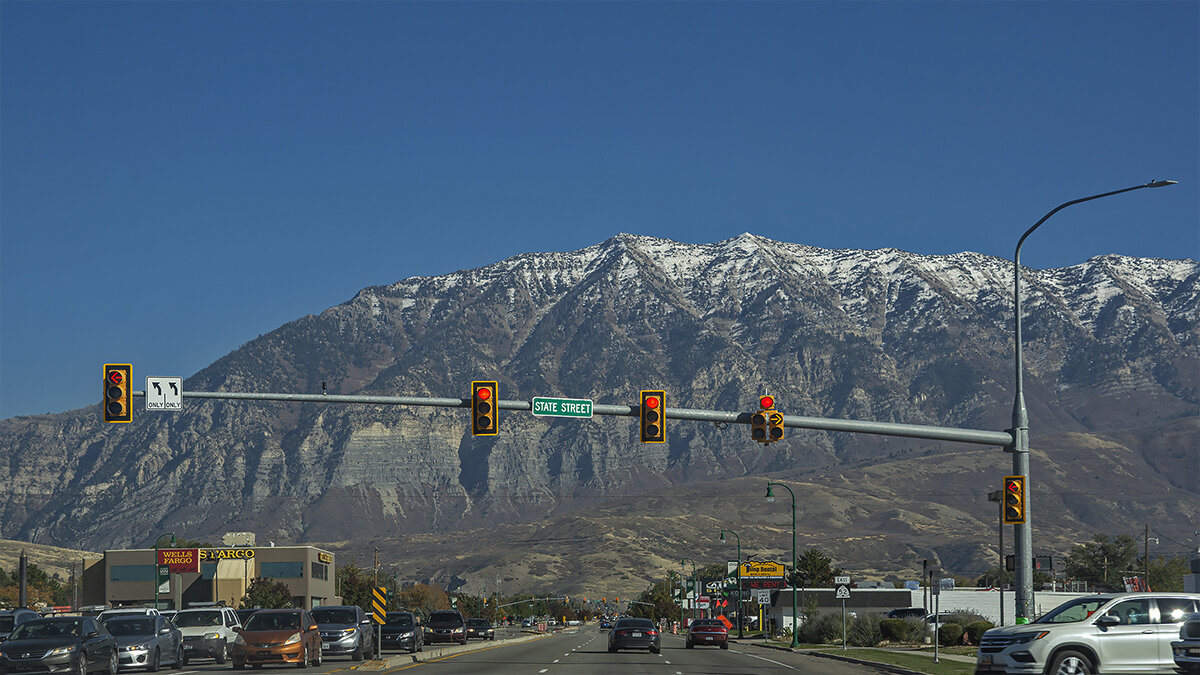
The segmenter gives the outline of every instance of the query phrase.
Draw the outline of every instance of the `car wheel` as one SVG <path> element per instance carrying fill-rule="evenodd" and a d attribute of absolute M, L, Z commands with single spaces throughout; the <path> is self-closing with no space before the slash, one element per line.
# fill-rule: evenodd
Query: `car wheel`
<path fill-rule="evenodd" d="M 110 675 L 117 675 L 119 668 L 119 661 L 115 649 L 110 655 L 107 672 Z"/>
<path fill-rule="evenodd" d="M 693 649 L 694 645 L 691 641 L 687 641 L 684 646 L 688 649 Z"/>
<path fill-rule="evenodd" d="M 609 653 L 615 653 L 619 650 L 616 646 L 610 645 L 608 649 Z"/>
<path fill-rule="evenodd" d="M 260 663 L 255 663 L 250 666 L 254 669 L 261 669 L 264 665 Z"/>
<path fill-rule="evenodd" d="M 658 654 L 660 653 L 660 649 L 659 647 L 651 646 L 649 650 L 653 654 Z"/>
<path fill-rule="evenodd" d="M 1096 671 L 1094 666 L 1089 658 L 1084 654 L 1074 651 L 1067 650 L 1061 653 L 1056 657 L 1051 668 L 1048 672 L 1052 675 L 1093 675 Z"/>
<path fill-rule="evenodd" d="M 728 643 L 722 643 L 720 646 L 721 649 L 726 650 L 728 649 Z"/>
<path fill-rule="evenodd" d="M 245 663 L 243 662 L 234 661 L 231 667 L 235 670 L 245 670 Z"/>
<path fill-rule="evenodd" d="M 323 663 L 323 652 L 319 647 L 314 650 L 316 654 L 314 664 L 316 667 L 320 667 Z"/>
<path fill-rule="evenodd" d="M 82 654 L 77 660 L 73 669 L 76 675 L 87 675 L 88 672 L 86 660 L 86 656 Z"/>
<path fill-rule="evenodd" d="M 361 637 L 358 644 L 355 648 L 351 655 L 352 661 L 362 661 L 364 657 L 364 652 Z"/>
<path fill-rule="evenodd" d="M 230 655 L 229 647 L 227 642 L 223 641 L 219 646 L 217 653 L 215 657 L 215 662 L 218 664 L 225 664 Z"/>
<path fill-rule="evenodd" d="M 302 669 L 307 667 L 308 656 L 309 652 L 308 652 L 307 648 L 302 646 L 299 658 L 296 663 L 296 667 Z"/>
<path fill-rule="evenodd" d="M 160 668 L 161 663 L 160 662 L 161 656 L 159 651 L 156 648 L 152 653 L 151 657 L 146 666 L 146 672 L 157 672 Z"/>

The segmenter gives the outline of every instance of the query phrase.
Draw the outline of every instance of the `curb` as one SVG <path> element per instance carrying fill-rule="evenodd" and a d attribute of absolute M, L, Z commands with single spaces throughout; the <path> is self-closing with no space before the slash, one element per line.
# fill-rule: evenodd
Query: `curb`
<path fill-rule="evenodd" d="M 539 634 L 504 639 L 483 641 L 455 647 L 443 647 L 428 649 L 412 654 L 400 654 L 380 659 L 365 661 L 354 669 L 362 671 L 381 671 L 404 664 L 418 663 L 436 659 L 449 655 L 463 653 L 508 644 L 516 644 L 542 638 L 547 635 Z"/>
<path fill-rule="evenodd" d="M 849 657 L 818 650 L 795 650 L 789 647 L 778 646 L 758 643 L 747 643 L 751 646 L 795 653 L 824 658 L 866 666 L 898 675 L 929 675 L 922 671 L 915 671 L 895 665 Z"/>

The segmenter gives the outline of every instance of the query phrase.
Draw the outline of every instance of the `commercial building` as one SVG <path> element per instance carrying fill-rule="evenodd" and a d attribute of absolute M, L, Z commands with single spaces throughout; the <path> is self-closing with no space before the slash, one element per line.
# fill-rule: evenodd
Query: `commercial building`
<path fill-rule="evenodd" d="M 160 549 L 178 553 L 173 557 L 165 557 L 166 562 L 188 561 L 183 567 L 195 571 L 174 571 L 164 576 L 156 563 L 156 549 L 108 550 L 101 558 L 85 559 L 82 581 L 82 604 L 115 606 L 138 605 L 153 606 L 156 600 L 156 574 L 160 575 L 157 600 L 161 609 L 180 609 L 200 603 L 219 603 L 236 608 L 251 582 L 260 577 L 284 583 L 291 592 L 293 606 L 309 608 L 332 603 L 335 599 L 334 554 L 311 546 L 227 546 L 195 549 Z M 190 557 L 183 551 L 194 551 Z"/>

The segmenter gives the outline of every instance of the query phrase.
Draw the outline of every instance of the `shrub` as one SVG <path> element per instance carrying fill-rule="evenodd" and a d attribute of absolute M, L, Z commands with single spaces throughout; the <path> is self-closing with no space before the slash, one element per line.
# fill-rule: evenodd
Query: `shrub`
<path fill-rule="evenodd" d="M 943 646 L 951 646 L 959 644 L 963 636 L 964 630 L 961 624 L 951 622 L 939 626 L 938 637 L 939 643 Z"/>
<path fill-rule="evenodd" d="M 846 631 L 847 643 L 852 646 L 861 647 L 875 647 L 882 641 L 881 618 L 877 613 L 855 617 L 847 622 Z"/>
<path fill-rule="evenodd" d="M 801 642 L 817 644 L 827 644 L 840 641 L 842 632 L 840 614 L 824 612 L 819 612 L 809 616 L 797 629 L 797 639 Z"/>
<path fill-rule="evenodd" d="M 979 645 L 983 633 L 995 626 L 990 621 L 974 621 L 967 624 L 965 628 L 966 636 L 970 644 L 975 645 Z"/>
<path fill-rule="evenodd" d="M 885 618 L 880 623 L 880 629 L 883 639 L 895 642 L 905 642 L 909 641 L 912 630 L 909 622 L 899 618 L 889 619 Z"/>

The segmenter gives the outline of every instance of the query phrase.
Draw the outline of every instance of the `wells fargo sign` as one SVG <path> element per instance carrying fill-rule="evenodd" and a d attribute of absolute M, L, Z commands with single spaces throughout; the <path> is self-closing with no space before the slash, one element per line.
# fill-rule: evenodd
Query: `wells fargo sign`
<path fill-rule="evenodd" d="M 199 573 L 200 550 L 193 548 L 189 549 L 158 549 L 157 565 L 168 567 L 171 573 Z"/>
<path fill-rule="evenodd" d="M 741 569 L 741 577 L 746 578 L 778 578 L 782 579 L 785 575 L 785 567 L 782 563 L 749 561 L 743 563 Z"/>
<path fill-rule="evenodd" d="M 203 549 L 199 550 L 199 557 L 201 561 L 208 560 L 245 559 L 252 559 L 256 556 L 253 548 L 231 548 L 229 549 Z"/>
<path fill-rule="evenodd" d="M 332 554 L 325 552 L 318 552 L 318 561 L 324 563 L 333 563 L 333 558 Z"/>

